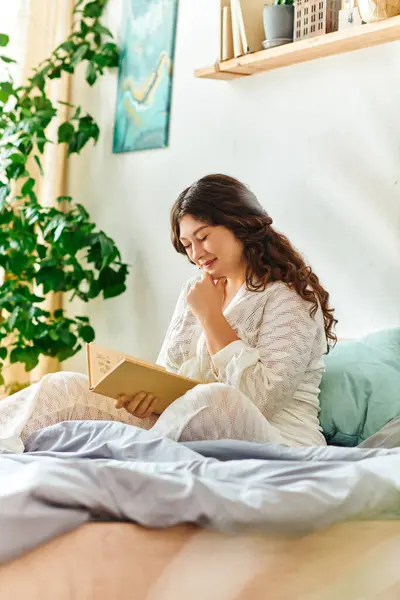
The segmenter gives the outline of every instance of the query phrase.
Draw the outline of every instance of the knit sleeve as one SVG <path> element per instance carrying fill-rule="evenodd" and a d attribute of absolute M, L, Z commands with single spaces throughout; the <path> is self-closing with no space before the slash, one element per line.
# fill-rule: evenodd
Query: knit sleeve
<path fill-rule="evenodd" d="M 281 284 L 272 289 L 267 298 L 257 342 L 253 348 L 240 340 L 234 341 L 212 357 L 213 363 L 218 373 L 219 380 L 238 389 L 251 399 L 265 416 L 269 418 L 282 409 L 292 398 L 307 369 L 317 335 L 321 335 L 321 328 L 309 313 L 310 304 L 300 297 L 296 292 Z"/>

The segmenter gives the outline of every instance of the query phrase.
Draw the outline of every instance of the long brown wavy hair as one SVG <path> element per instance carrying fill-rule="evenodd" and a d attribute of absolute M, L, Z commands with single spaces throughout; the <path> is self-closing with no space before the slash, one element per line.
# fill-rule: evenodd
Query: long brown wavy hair
<path fill-rule="evenodd" d="M 204 177 L 182 192 L 171 209 L 171 237 L 174 248 L 180 253 L 186 255 L 186 251 L 180 240 L 180 221 L 187 214 L 198 220 L 217 226 L 222 226 L 230 230 L 243 245 L 245 259 L 247 264 L 246 275 L 246 288 L 251 291 L 264 291 L 269 282 L 281 281 L 294 290 L 305 300 L 310 303 L 310 316 L 314 317 L 320 304 L 323 314 L 326 338 L 329 346 L 335 344 L 337 340 L 334 330 L 337 321 L 334 317 L 334 309 L 329 306 L 329 294 L 320 283 L 318 278 L 286 236 L 276 231 L 272 226 L 272 219 L 261 205 L 254 194 L 244 184 L 233 178 L 222 174 L 217 174 Z"/>

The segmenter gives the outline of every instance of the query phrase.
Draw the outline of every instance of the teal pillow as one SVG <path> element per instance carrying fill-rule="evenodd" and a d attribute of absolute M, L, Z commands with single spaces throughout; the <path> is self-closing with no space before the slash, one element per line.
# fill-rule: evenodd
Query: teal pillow
<path fill-rule="evenodd" d="M 400 416 L 400 328 L 372 333 L 357 341 L 341 341 L 325 358 L 326 371 L 322 377 L 320 399 L 321 408 L 320 421 L 328 444 L 344 446 L 356 446 L 378 431 L 391 420 Z"/>

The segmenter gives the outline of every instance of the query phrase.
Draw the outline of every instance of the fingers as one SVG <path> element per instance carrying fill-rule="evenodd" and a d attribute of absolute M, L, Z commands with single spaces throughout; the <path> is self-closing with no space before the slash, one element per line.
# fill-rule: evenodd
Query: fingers
<path fill-rule="evenodd" d="M 146 396 L 148 394 L 145 392 L 140 392 L 134 396 L 129 396 L 122 393 L 115 402 L 115 407 L 118 409 L 123 408 L 127 409 L 128 406 L 135 409 Z"/>
<path fill-rule="evenodd" d="M 126 403 L 124 407 L 126 411 L 135 416 L 141 416 L 137 413 L 139 413 L 139 408 L 141 404 L 145 399 L 147 395 L 148 394 L 144 392 L 140 392 L 137 394 L 131 399 Z"/>
<path fill-rule="evenodd" d="M 154 411 L 154 409 L 157 399 L 153 394 L 145 392 L 139 392 L 134 396 L 120 395 L 115 402 L 115 407 L 118 409 L 124 408 L 129 413 L 139 418 L 146 418 L 152 415 Z"/>
<path fill-rule="evenodd" d="M 152 404 L 154 404 L 155 399 L 154 395 L 149 393 L 146 396 L 138 406 L 135 411 L 135 416 L 136 416 L 140 418 L 144 418 L 147 416 L 151 416 L 148 414 Z M 152 414 L 152 411 L 149 413 Z"/>
<path fill-rule="evenodd" d="M 142 412 L 141 418 L 143 419 L 151 417 L 153 415 L 155 407 L 157 401 L 157 397 L 153 396 L 152 397 L 152 398 L 148 405 L 147 409 L 143 414 Z"/>
<path fill-rule="evenodd" d="M 128 401 L 129 397 L 125 395 L 121 395 L 115 400 L 114 404 L 116 409 L 120 409 L 124 407 L 125 403 Z"/>
<path fill-rule="evenodd" d="M 213 279 L 211 275 L 211 274 L 204 270 L 202 272 L 202 281 L 208 281 L 212 283 L 214 283 Z"/>

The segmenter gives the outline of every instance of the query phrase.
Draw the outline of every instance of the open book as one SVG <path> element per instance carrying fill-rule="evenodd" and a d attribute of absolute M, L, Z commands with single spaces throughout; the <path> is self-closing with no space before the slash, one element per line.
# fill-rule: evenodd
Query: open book
<path fill-rule="evenodd" d="M 172 402 L 200 383 L 199 382 L 167 371 L 162 367 L 151 363 L 144 362 L 120 352 L 106 348 L 92 342 L 86 347 L 88 368 L 89 386 L 90 390 L 109 397 L 115 399 L 121 394 L 132 396 L 142 391 L 154 394 L 158 399 L 154 410 L 155 414 L 161 414 Z"/>

